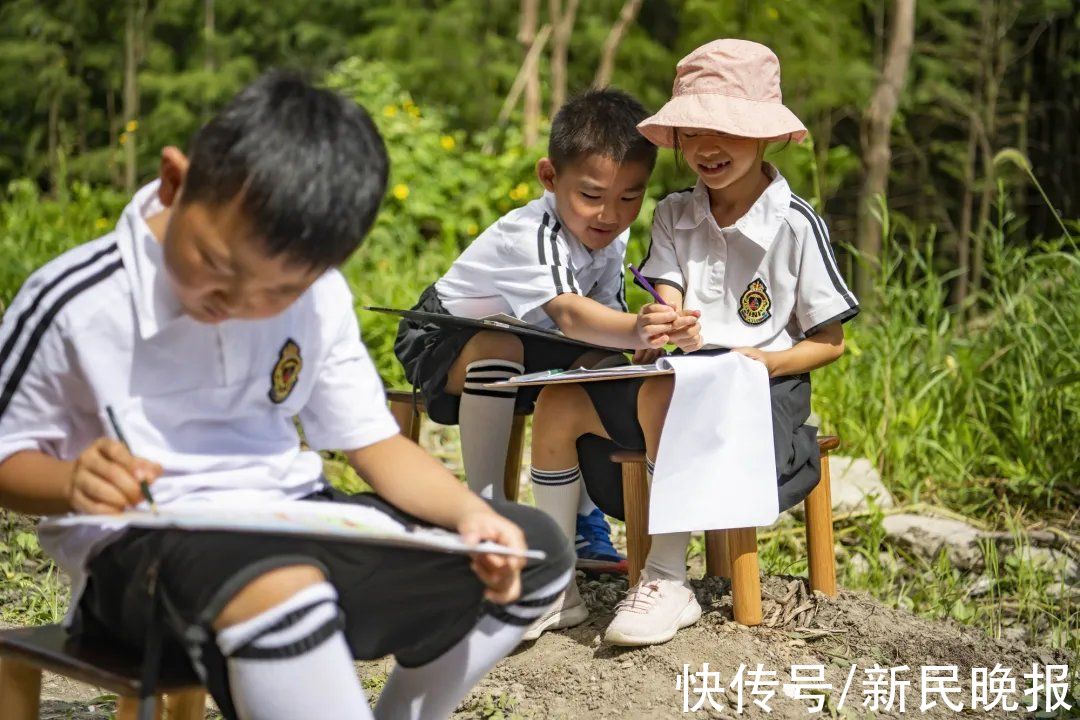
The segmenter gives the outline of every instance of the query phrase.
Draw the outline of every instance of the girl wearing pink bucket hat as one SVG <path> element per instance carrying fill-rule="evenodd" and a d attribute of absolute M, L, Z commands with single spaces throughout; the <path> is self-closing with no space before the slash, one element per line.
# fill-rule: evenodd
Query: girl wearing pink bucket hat
<path fill-rule="evenodd" d="M 803 500 L 818 482 L 820 472 L 815 428 L 806 424 L 810 409 L 809 371 L 835 361 L 845 349 L 841 323 L 857 315 L 859 304 L 844 282 L 831 249 L 825 224 L 806 201 L 793 194 L 784 177 L 763 156 L 769 142 L 801 141 L 807 129 L 781 102 L 779 61 L 766 46 L 742 40 L 721 39 L 698 48 L 678 64 L 672 99 L 655 115 L 638 124 L 639 130 L 657 145 L 677 149 L 698 177 L 694 188 L 667 196 L 654 212 L 651 245 L 641 271 L 662 299 L 681 313 L 699 315 L 698 332 L 678 341 L 680 352 L 710 354 L 737 352 L 763 363 L 768 371 L 779 507 L 784 510 Z M 640 582 L 629 590 L 605 634 L 605 641 L 622 646 L 662 643 L 699 619 L 702 611 L 688 583 L 685 563 L 689 531 L 654 535 Z M 570 385 L 546 387 L 540 401 L 568 408 L 561 417 L 574 418 L 571 434 L 597 434 L 626 449 L 645 450 L 650 481 L 674 388 L 672 376 L 656 376 L 643 381 L 627 380 L 603 402 L 585 409 L 586 395 Z M 678 486 L 675 478 L 662 478 L 665 489 Z M 724 442 L 743 448 L 739 437 L 725 437 Z M 702 501 L 687 495 L 687 504 Z"/>

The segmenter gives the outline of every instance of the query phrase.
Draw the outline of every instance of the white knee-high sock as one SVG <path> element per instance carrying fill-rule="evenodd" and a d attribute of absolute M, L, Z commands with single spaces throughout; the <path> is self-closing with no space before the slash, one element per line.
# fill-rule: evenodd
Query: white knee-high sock
<path fill-rule="evenodd" d="M 319 716 L 363 720 L 373 717 L 357 676 L 351 654 L 343 635 L 344 619 L 337 602 L 337 593 L 330 583 L 319 583 L 300 591 L 284 602 L 248 620 L 217 632 L 216 642 L 225 657 L 233 703 L 241 720 L 291 720 L 311 716 L 315 707 Z"/>
<path fill-rule="evenodd" d="M 587 488 L 583 481 L 579 485 L 580 490 L 579 495 L 579 502 L 577 512 L 580 515 L 586 516 L 592 513 L 597 507 L 587 492 Z"/>
<path fill-rule="evenodd" d="M 375 712 L 377 720 L 429 720 L 448 718 L 467 693 L 494 665 L 518 645 L 525 631 L 558 597 L 573 577 L 573 569 L 546 586 L 506 606 L 491 606 L 470 632 L 444 654 L 428 664 L 414 668 L 397 667 L 391 674 L 380 696 Z"/>
<path fill-rule="evenodd" d="M 573 542 L 576 534 L 576 508 L 579 494 L 584 492 L 581 488 L 582 484 L 579 466 L 575 466 L 565 470 L 545 471 L 534 468 L 530 469 L 530 478 L 536 507 L 551 516 L 566 536 L 569 542 Z"/>
<path fill-rule="evenodd" d="M 651 535 L 651 547 L 642 573 L 645 580 L 667 579 L 682 584 L 687 584 L 686 555 L 690 537 L 690 532 L 673 533 Z M 646 457 L 646 465 L 648 480 L 651 488 L 654 466 L 654 462 Z"/>
<path fill-rule="evenodd" d="M 486 383 L 496 382 L 523 373 L 525 369 L 521 364 L 509 361 L 494 359 L 475 361 L 467 365 L 464 385 L 459 408 L 459 423 L 463 464 L 469 488 L 486 498 L 505 499 L 503 480 L 507 451 L 513 420 L 516 389 L 494 389 L 485 387 Z"/>

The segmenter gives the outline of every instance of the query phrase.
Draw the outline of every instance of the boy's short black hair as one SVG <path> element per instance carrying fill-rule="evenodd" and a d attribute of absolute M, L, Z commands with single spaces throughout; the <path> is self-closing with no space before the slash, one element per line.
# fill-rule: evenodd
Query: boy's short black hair
<path fill-rule="evenodd" d="M 283 255 L 317 269 L 339 266 L 357 248 L 372 225 L 386 189 L 389 163 L 384 143 L 368 113 L 357 104 L 329 90 L 315 88 L 301 76 L 292 72 L 270 71 L 244 89 L 193 136 L 189 151 L 190 165 L 183 188 L 182 202 L 226 203 L 239 196 L 240 205 L 272 256 Z"/>
<path fill-rule="evenodd" d="M 599 155 L 610 158 L 617 163 L 640 162 L 652 169 L 656 161 L 657 148 L 638 131 L 636 125 L 650 115 L 643 105 L 628 93 L 610 87 L 589 90 L 577 95 L 564 104 L 553 119 L 547 154 L 557 169 L 589 155 Z"/>

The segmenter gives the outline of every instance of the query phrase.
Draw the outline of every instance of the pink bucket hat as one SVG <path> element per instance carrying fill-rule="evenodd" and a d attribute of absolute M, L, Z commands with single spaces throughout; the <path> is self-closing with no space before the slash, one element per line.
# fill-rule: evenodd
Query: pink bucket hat
<path fill-rule="evenodd" d="M 657 113 L 638 124 L 639 131 L 657 146 L 670 148 L 674 146 L 674 127 L 688 127 L 715 130 L 741 137 L 801 141 L 807 134 L 805 126 L 782 102 L 779 61 L 776 55 L 766 46 L 750 41 L 734 39 L 718 39 L 697 49 L 678 62 L 672 97 Z"/>

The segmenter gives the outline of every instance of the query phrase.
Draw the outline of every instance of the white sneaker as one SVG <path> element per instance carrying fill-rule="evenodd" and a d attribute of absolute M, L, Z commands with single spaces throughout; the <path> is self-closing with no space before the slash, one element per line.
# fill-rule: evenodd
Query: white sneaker
<path fill-rule="evenodd" d="M 588 610 L 586 605 L 579 595 L 576 580 L 571 580 L 570 584 L 555 603 L 529 627 L 522 637 L 522 641 L 529 641 L 536 640 L 545 631 L 572 627 L 580 624 L 588 619 Z"/>
<path fill-rule="evenodd" d="M 643 581 L 628 591 L 627 597 L 616 606 L 616 613 L 603 638 L 610 644 L 625 646 L 639 646 L 663 643 L 672 639 L 678 630 L 696 623 L 699 619 L 702 611 L 692 590 L 681 584 L 665 579 Z"/>

